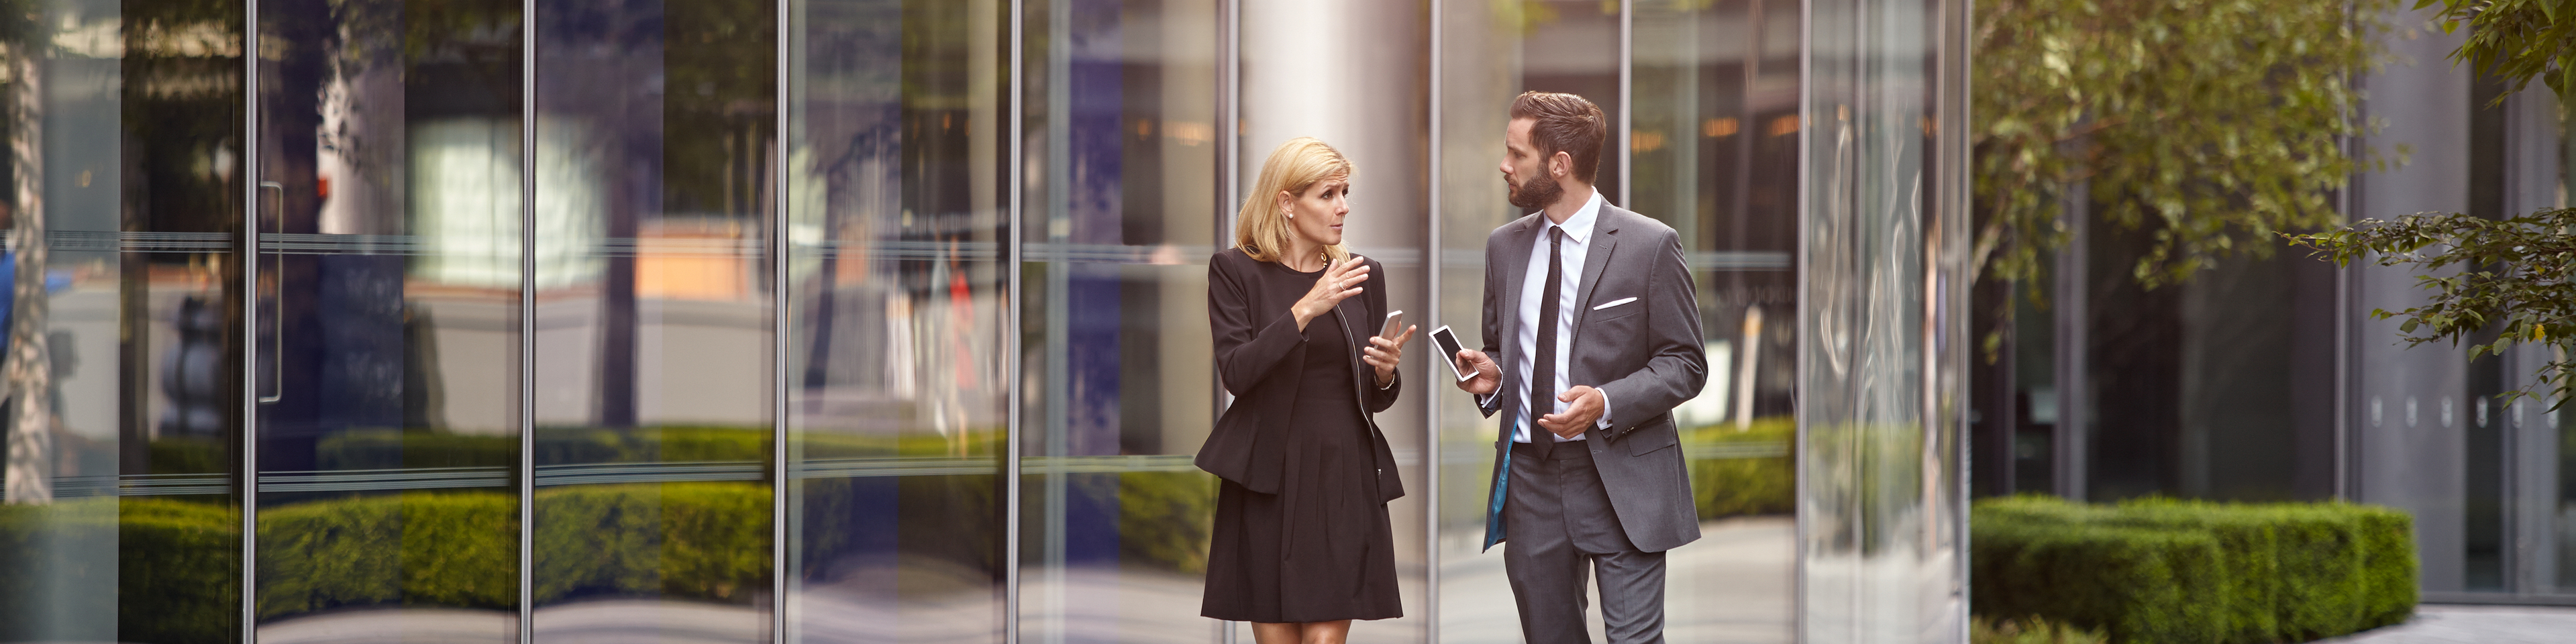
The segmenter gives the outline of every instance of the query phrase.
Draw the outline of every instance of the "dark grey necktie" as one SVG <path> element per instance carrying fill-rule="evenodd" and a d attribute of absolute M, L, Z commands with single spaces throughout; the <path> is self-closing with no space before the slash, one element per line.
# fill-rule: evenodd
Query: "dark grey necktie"
<path fill-rule="evenodd" d="M 1527 420 L 1531 442 L 1543 457 L 1550 455 L 1558 437 L 1537 425 L 1539 417 L 1552 412 L 1557 393 L 1554 372 L 1562 275 L 1561 243 L 1564 231 L 1558 226 L 1550 226 L 1549 231 L 1549 262 L 1543 290 L 1534 351 L 1532 355 Z"/>

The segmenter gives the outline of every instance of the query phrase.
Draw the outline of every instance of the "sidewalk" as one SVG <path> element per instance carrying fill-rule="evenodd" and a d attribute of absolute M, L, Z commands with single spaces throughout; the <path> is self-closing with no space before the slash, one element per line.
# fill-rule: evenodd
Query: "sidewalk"
<path fill-rule="evenodd" d="M 2576 607 L 2445 605 L 2418 605 L 2415 617 L 2403 624 L 2373 630 L 2345 637 L 2320 640 L 2314 644 L 2563 644 L 2576 641 Z"/>

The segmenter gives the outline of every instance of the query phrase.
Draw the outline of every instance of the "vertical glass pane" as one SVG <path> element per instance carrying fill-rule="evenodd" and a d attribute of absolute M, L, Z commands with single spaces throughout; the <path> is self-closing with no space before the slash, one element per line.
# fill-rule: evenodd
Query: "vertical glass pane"
<path fill-rule="evenodd" d="M 1447 2 L 1438 16 L 1443 42 L 1435 53 L 1442 110 L 1430 116 L 1440 131 L 1438 198 L 1440 276 L 1434 296 L 1440 324 L 1449 325 L 1468 348 L 1501 340 L 1480 337 L 1486 238 L 1498 227 L 1531 211 L 1511 206 L 1497 169 L 1505 154 L 1504 137 L 1512 98 L 1524 91 L 1568 92 L 1586 97 L 1613 119 L 1597 172 L 1596 189 L 1612 204 L 1621 204 L 1617 119 L 1620 108 L 1620 3 L 1539 1 L 1511 3 Z M 1437 408 L 1438 495 L 1435 525 L 1439 554 L 1438 631 L 1441 641 L 1515 642 L 1523 637 L 1499 550 L 1483 550 L 1486 510 L 1495 459 L 1495 440 L 1505 416 L 1483 417 L 1470 397 L 1460 393 L 1445 379 L 1410 395 L 1434 396 Z M 1704 605 L 1667 612 L 1668 636 L 1681 637 L 1681 625 L 1706 611 Z M 1683 561 L 1668 561 L 1668 600 L 1684 596 Z M 1687 213 L 1639 209 L 1641 213 L 1671 222 Z M 1663 208 L 1673 207 L 1667 194 L 1652 202 Z"/>
<path fill-rule="evenodd" d="M 1809 101 L 1799 115 L 1805 127 L 1800 355 L 1801 563 L 1800 641 L 1815 643 L 1964 640 L 1966 613 L 1961 541 L 1966 520 L 1958 469 L 1966 357 L 1966 243 L 1964 71 L 1965 2 L 1954 0 L 1820 0 L 1810 3 Z"/>
<path fill-rule="evenodd" d="M 1012 374 L 1004 372 L 1007 310 L 1005 110 L 1007 3 L 994 0 L 798 0 L 791 5 L 788 201 L 790 229 L 787 341 L 789 488 L 787 642 L 998 642 L 1002 640 L 1005 432 Z"/>
<path fill-rule="evenodd" d="M 239 2 L 48 0 L 18 5 L 0 39 L 0 206 L 6 242 L 0 261 L 0 451 L 5 457 L 5 492 L 0 495 L 0 641 L 230 642 L 239 639 L 239 474 L 244 292 L 241 279 L 242 31 Z"/>
<path fill-rule="evenodd" d="M 1736 0 L 1705 4 L 1640 2 L 1634 25 L 1631 150 L 1634 210 L 1666 221 L 1680 233 L 1699 290 L 1708 376 L 1702 393 L 1675 411 L 1702 520 L 1703 539 L 1673 551 L 1669 558 L 1668 633 L 1678 642 L 1787 642 L 1793 640 L 1795 567 L 1794 470 L 1790 449 L 1796 435 L 1793 408 L 1796 327 L 1795 129 L 1769 125 L 1796 113 L 1796 3 Z"/>
<path fill-rule="evenodd" d="M 2555 511 L 2555 588 L 2562 593 L 2576 593 L 2576 422 L 2569 422 L 2570 415 L 2551 410 L 2544 415 L 2546 426 L 2554 429 L 2557 435 L 2555 465 L 2556 479 L 2554 507 Z"/>
<path fill-rule="evenodd" d="M 457 2 L 261 0 L 263 61 L 260 78 L 262 279 L 260 416 L 257 616 L 261 638 L 296 639 L 337 633 L 338 641 L 396 641 L 434 621 L 436 632 L 489 641 L 514 641 L 518 626 L 519 301 L 519 3 L 507 0 Z"/>
<path fill-rule="evenodd" d="M 772 279 L 768 253 L 775 116 L 775 7 L 766 0 L 546 2 L 538 3 L 534 240 L 535 325 L 534 628 L 538 641 L 765 641 L 769 636 L 772 562 Z"/>
<path fill-rule="evenodd" d="M 1231 211 L 1217 197 L 1216 3 L 1212 0 L 1040 0 L 1026 4 L 1029 193 L 1025 215 L 1021 345 L 1027 388 L 1022 447 L 1022 642 L 1119 642 L 1215 638 L 1215 622 L 1198 616 L 1218 482 L 1191 463 L 1213 422 L 1216 391 L 1205 301 L 1207 260 L 1217 246 L 1218 219 Z"/>
<path fill-rule="evenodd" d="M 2555 587 L 2561 593 L 2576 593 L 2576 421 L 2566 420 L 2570 416 L 2555 410 L 2543 414 L 2544 426 L 2555 431 L 2555 494 L 2541 493 L 2554 498 L 2548 504 L 2554 509 L 2555 557 Z M 2576 105 L 2560 104 L 2557 111 L 2555 151 L 2558 161 L 2558 176 L 2548 203 L 2559 208 L 2576 206 L 2576 200 L 2570 200 L 2570 187 L 2576 187 L 2576 127 L 2571 127 L 2571 121 L 2576 121 Z M 2544 449 L 2551 441 L 2537 440 L 2531 449 Z"/>

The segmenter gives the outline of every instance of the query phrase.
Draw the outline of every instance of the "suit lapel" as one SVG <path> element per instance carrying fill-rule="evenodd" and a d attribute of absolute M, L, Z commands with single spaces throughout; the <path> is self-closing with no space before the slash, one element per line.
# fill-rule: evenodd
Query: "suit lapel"
<path fill-rule="evenodd" d="M 1576 320 L 1578 324 L 1588 317 L 1593 300 L 1593 293 L 1598 285 L 1617 246 L 1620 217 L 1614 216 L 1615 208 L 1605 204 L 1597 213 L 1590 247 L 1586 251 L 1586 257 L 1577 291 Z"/>

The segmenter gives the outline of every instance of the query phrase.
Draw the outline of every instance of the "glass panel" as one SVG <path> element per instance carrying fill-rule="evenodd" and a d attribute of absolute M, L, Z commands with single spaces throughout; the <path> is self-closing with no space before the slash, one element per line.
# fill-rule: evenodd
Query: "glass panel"
<path fill-rule="evenodd" d="M 238 248 L 241 219 L 242 6 L 237 2 L 46 0 L 17 6 L 0 45 L 0 224 L 7 227 L 0 276 L 0 433 L 5 435 L 5 504 L 0 507 L 0 633 L 0 641 L 230 642 L 239 639 L 239 462 L 243 293 Z"/>
<path fill-rule="evenodd" d="M 2555 429 L 2557 433 L 2555 467 L 2557 483 L 2556 487 L 2555 518 L 2556 554 L 2555 586 L 2561 593 L 2576 593 L 2576 423 L 2567 420 L 2572 417 L 2553 410 L 2544 413 L 2546 426 Z"/>
<path fill-rule="evenodd" d="M 1797 103 L 1797 4 L 1773 0 L 1735 0 L 1708 4 L 1638 2 L 1633 45 L 1633 208 L 1668 222 L 1681 234 L 1698 288 L 1709 377 L 1700 395 L 1675 410 L 1703 523 L 1701 540 L 1674 550 L 1668 559 L 1667 630 L 1675 642 L 1787 642 L 1793 640 L 1795 567 L 1794 470 L 1789 449 L 1796 435 L 1793 408 L 1796 327 L 1795 129 L 1771 125 L 1794 117 Z"/>
<path fill-rule="evenodd" d="M 1005 370 L 1007 294 L 1005 171 L 1006 3 L 992 0 L 799 0 L 793 3 L 788 188 L 791 229 L 788 346 L 790 459 L 787 632 L 789 642 L 998 642 L 1002 640 L 1005 434 L 1010 375 Z"/>
<path fill-rule="evenodd" d="M 773 273 L 768 255 L 775 125 L 775 4 L 762 0 L 546 2 L 538 3 L 535 181 L 535 383 L 534 631 L 539 642 L 584 640 L 761 642 L 769 638 L 772 562 Z"/>
<path fill-rule="evenodd" d="M 1536 1 L 1512 3 L 1446 2 L 1439 17 L 1443 44 L 1434 55 L 1439 67 L 1441 112 L 1431 115 L 1441 132 L 1437 183 L 1440 277 L 1437 282 L 1437 323 L 1450 326 L 1462 344 L 1472 348 L 1501 340 L 1481 337 L 1485 242 L 1494 229 L 1531 211 L 1510 206 L 1497 169 L 1505 154 L 1504 137 L 1512 98 L 1525 90 L 1575 93 L 1592 101 L 1613 119 L 1597 172 L 1596 189 L 1611 203 L 1620 203 L 1620 167 L 1627 161 L 1617 155 L 1617 118 L 1620 108 L 1620 3 Z M 1486 511 L 1495 460 L 1495 441 L 1506 415 L 1483 417 L 1470 397 L 1443 381 L 1415 395 L 1435 396 L 1439 460 L 1436 522 L 1439 569 L 1439 639 L 1460 642 L 1513 642 L 1521 639 L 1518 615 L 1498 550 L 1484 550 Z M 1667 612 L 1668 635 L 1679 639 L 1682 624 L 1705 612 L 1704 605 Z M 1680 563 L 1668 561 L 1668 601 L 1684 596 Z M 1651 199 L 1661 207 L 1674 207 L 1669 190 Z M 1670 222 L 1683 213 L 1640 211 Z M 1597 607 L 1589 623 L 1598 626 Z"/>
<path fill-rule="evenodd" d="M 1805 155 L 1800 343 L 1801 564 L 1799 641 L 1817 643 L 1965 640 L 1963 543 L 1966 518 L 1959 466 L 1965 400 L 1967 211 L 1965 193 L 1964 2 L 1957 0 L 1819 0 L 1810 3 L 1809 101 L 1802 109 Z"/>
<path fill-rule="evenodd" d="M 2576 593 L 2576 422 L 2555 409 L 2543 413 L 2543 425 L 2556 432 L 2555 489 L 2554 500 L 2548 504 L 2554 507 L 2555 559 L 2555 588 L 2564 593 Z M 2576 127 L 2571 127 L 2570 120 L 2576 120 L 2576 105 L 2560 104 L 2557 111 L 2555 151 L 2558 161 L 2558 179 L 2551 188 L 2552 197 L 2548 202 L 2551 206 L 2562 208 L 2576 206 L 2576 200 L 2570 200 L 2570 187 L 2576 187 Z M 2551 441 L 2535 440 L 2533 449 L 2545 449 Z M 2540 405 L 2516 405 L 2536 407 Z"/>
<path fill-rule="evenodd" d="M 1212 0 L 1040 0 L 1026 4 L 1029 190 L 1024 244 L 1022 329 L 1026 391 L 1022 451 L 1022 642 L 1119 642 L 1215 638 L 1215 622 L 1198 616 L 1218 482 L 1191 463 L 1212 424 L 1216 392 L 1205 306 L 1207 259 L 1215 250 L 1218 214 L 1230 212 L 1217 197 L 1215 61 L 1216 2 Z"/>
<path fill-rule="evenodd" d="M 519 4 L 513 1 L 316 3 L 305 0 L 263 0 L 261 81 L 262 329 L 259 467 L 258 616 L 261 638 L 299 639 L 337 632 L 331 641 L 397 641 L 428 618 L 451 636 L 493 641 L 517 639 L 519 424 Z"/>

